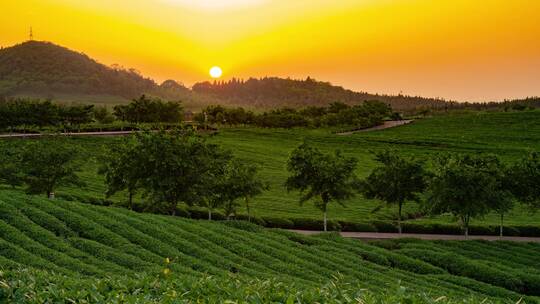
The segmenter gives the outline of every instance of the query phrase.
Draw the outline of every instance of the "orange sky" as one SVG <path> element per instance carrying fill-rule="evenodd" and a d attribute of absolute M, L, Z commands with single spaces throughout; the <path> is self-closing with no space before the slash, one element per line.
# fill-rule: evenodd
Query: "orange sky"
<path fill-rule="evenodd" d="M 47 40 L 85 53 L 108 65 L 116 63 L 134 68 L 159 81 L 171 78 L 189 85 L 209 78 L 208 71 L 214 64 L 223 68 L 223 78 L 273 76 L 303 78 L 310 76 L 357 90 L 384 93 L 400 93 L 473 101 L 494 100 L 540 95 L 540 1 L 530 0 L 264 0 L 0 0 L 0 45 L 8 46 L 27 39 L 29 27 L 33 26 L 36 40 Z"/>

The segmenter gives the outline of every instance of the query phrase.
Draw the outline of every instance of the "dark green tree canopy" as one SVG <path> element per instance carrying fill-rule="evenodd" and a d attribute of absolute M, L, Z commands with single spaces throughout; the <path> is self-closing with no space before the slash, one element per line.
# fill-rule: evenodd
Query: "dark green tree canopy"
<path fill-rule="evenodd" d="M 530 207 L 534 210 L 540 208 L 540 153 L 535 152 L 522 159 L 509 168 L 508 179 L 509 188 L 517 199 Z"/>
<path fill-rule="evenodd" d="M 81 165 L 76 161 L 78 156 L 79 151 L 73 143 L 69 143 L 69 139 L 58 137 L 53 137 L 46 140 L 32 141 L 26 143 L 21 152 L 21 169 L 23 173 L 23 180 L 27 187 L 28 192 L 34 194 L 44 193 L 50 196 L 58 186 L 67 185 L 73 185 L 80 186 L 84 185 L 77 174 Z"/>
<path fill-rule="evenodd" d="M 389 151 L 376 153 L 376 160 L 383 165 L 374 169 L 367 179 L 361 183 L 361 192 L 368 198 L 381 200 L 391 204 L 409 201 L 419 201 L 419 196 L 424 190 L 426 186 L 426 180 L 425 182 L 426 173 L 423 167 L 423 163 L 414 159 L 407 159 Z"/>
<path fill-rule="evenodd" d="M 291 153 L 287 166 L 290 175 L 285 184 L 288 191 L 295 190 L 299 190 L 302 194 L 300 201 L 301 204 L 307 201 L 313 200 L 315 204 L 324 213 L 325 231 L 326 229 L 326 215 L 328 202 L 335 201 L 343 205 L 343 200 L 347 199 L 354 196 L 354 190 L 358 184 L 358 180 L 354 172 L 357 162 L 355 158 L 344 157 L 338 150 L 333 154 L 325 154 L 306 143 L 303 143 Z"/>
<path fill-rule="evenodd" d="M 488 213 L 492 207 L 490 203 L 499 192 L 494 195 L 494 191 L 500 191 L 500 179 L 498 178 L 499 166 L 498 158 L 490 156 L 452 155 L 454 156 L 442 156 L 438 158 L 429 186 L 428 210 L 434 214 L 450 213 L 460 218 L 464 226 L 466 235 L 468 232 L 468 226 L 471 218 L 477 217 L 481 217 Z"/>
<path fill-rule="evenodd" d="M 198 204 L 206 193 L 206 182 L 212 173 L 213 164 L 211 160 L 219 158 L 223 152 L 216 145 L 210 144 L 190 130 L 175 130 L 167 131 L 163 130 L 158 132 L 144 132 L 136 135 L 136 151 L 142 157 L 138 158 L 138 170 L 144 173 L 141 184 L 145 191 L 147 197 L 151 198 L 156 204 L 165 204 L 165 209 L 172 214 L 175 214 L 177 203 L 183 202 L 189 205 Z"/>
<path fill-rule="evenodd" d="M 22 173 L 20 168 L 21 164 L 21 155 L 20 150 L 15 147 L 8 142 L 0 142 L 0 182 L 14 187 L 21 185 L 22 181 Z"/>
<path fill-rule="evenodd" d="M 150 98 L 144 95 L 139 98 L 133 100 L 129 105 L 118 105 L 114 107 L 114 114 L 117 119 L 134 123 L 155 123 L 159 122 L 178 123 L 182 121 L 183 108 L 180 102 L 165 102 L 158 98 Z"/>
<path fill-rule="evenodd" d="M 423 167 L 423 163 L 414 159 L 407 159 L 400 156 L 396 152 L 385 151 L 376 154 L 376 160 L 382 164 L 373 170 L 371 174 L 360 184 L 360 191 L 366 198 L 373 199 L 377 199 L 385 202 L 388 204 L 398 204 L 398 225 L 399 231 L 401 234 L 402 205 L 407 201 L 413 201 L 418 202 L 420 198 L 419 195 L 426 189 L 426 173 Z"/>
<path fill-rule="evenodd" d="M 137 190 L 142 187 L 143 180 L 147 174 L 140 165 L 144 162 L 145 156 L 141 154 L 136 140 L 132 137 L 127 137 L 123 141 L 117 145 L 113 145 L 108 148 L 101 161 L 102 164 L 98 172 L 104 174 L 107 187 L 106 195 L 109 197 L 120 191 L 126 190 L 129 196 L 128 203 L 129 208 L 133 209 L 133 196 Z"/>

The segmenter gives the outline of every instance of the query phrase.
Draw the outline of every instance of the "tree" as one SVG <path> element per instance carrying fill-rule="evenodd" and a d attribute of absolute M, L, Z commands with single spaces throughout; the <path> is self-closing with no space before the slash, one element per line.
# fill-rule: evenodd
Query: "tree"
<path fill-rule="evenodd" d="M 303 194 L 300 200 L 300 205 L 307 201 L 313 200 L 315 204 L 323 213 L 324 231 L 327 231 L 327 207 L 330 202 L 335 201 L 343 205 L 343 200 L 350 198 L 354 195 L 354 189 L 358 184 L 358 180 L 354 172 L 357 162 L 356 158 L 349 158 L 344 156 L 338 151 L 333 154 L 324 154 L 317 149 L 312 147 L 306 143 L 303 143 L 291 153 L 287 166 L 288 170 L 291 175 L 287 180 L 285 185 L 288 191 L 294 190 L 298 190 Z"/>
<path fill-rule="evenodd" d="M 189 130 L 176 130 L 166 131 L 162 130 L 158 132 L 144 132 L 136 134 L 138 154 L 145 156 L 138 159 L 140 170 L 145 173 L 141 183 L 145 191 L 145 195 L 150 197 L 154 203 L 168 211 L 171 215 L 175 215 L 178 203 L 183 202 L 189 205 L 200 203 L 207 190 L 205 183 L 209 178 L 212 166 L 211 159 L 215 157 L 219 150 L 217 146 L 209 144 Z"/>
<path fill-rule="evenodd" d="M 13 188 L 22 184 L 22 179 L 20 170 L 21 162 L 20 155 L 20 151 L 10 145 L 0 144 L 0 182 L 9 185 Z"/>
<path fill-rule="evenodd" d="M 226 170 L 224 188 L 226 200 L 225 201 L 225 211 L 228 217 L 234 211 L 236 206 L 235 201 L 238 199 L 243 198 L 246 208 L 248 216 L 248 221 L 251 221 L 250 202 L 251 198 L 260 194 L 268 188 L 268 185 L 261 180 L 257 175 L 257 167 L 253 166 L 247 165 L 236 159 L 232 159 L 227 165 Z"/>
<path fill-rule="evenodd" d="M 422 162 L 412 159 L 408 159 L 401 157 L 394 152 L 385 151 L 376 154 L 376 160 L 382 164 L 382 166 L 375 168 L 369 176 L 365 180 L 361 182 L 360 192 L 367 198 L 372 199 L 378 199 L 383 201 L 390 205 L 398 205 L 398 228 L 400 235 L 402 231 L 401 223 L 402 219 L 402 210 L 403 204 L 407 201 L 419 202 L 419 194 L 423 192 L 426 187 L 425 178 L 426 174 L 424 170 Z"/>
<path fill-rule="evenodd" d="M 238 174 L 236 178 L 239 185 L 238 190 L 244 200 L 248 217 L 248 221 L 251 221 L 250 200 L 254 197 L 261 194 L 269 189 L 269 185 L 261 180 L 258 174 L 258 168 L 254 166 L 244 165 L 241 163 L 239 163 L 237 172 Z"/>
<path fill-rule="evenodd" d="M 214 158 L 211 170 L 212 174 L 208 175 L 209 179 L 205 182 L 206 188 L 206 195 L 203 203 L 208 209 L 209 221 L 212 217 L 212 210 L 219 207 L 223 207 L 228 220 L 232 214 L 236 214 L 237 200 L 243 198 L 246 205 L 249 222 L 251 219 L 249 200 L 253 197 L 261 193 L 269 187 L 257 177 L 257 167 L 246 165 L 239 160 L 234 158 L 228 153 L 220 153 Z"/>
<path fill-rule="evenodd" d="M 106 106 L 101 106 L 103 107 L 97 107 L 93 109 L 93 111 L 94 119 L 98 122 L 103 124 L 110 123 L 114 122 L 114 117 L 109 111 Z"/>
<path fill-rule="evenodd" d="M 141 165 L 144 156 L 139 153 L 139 148 L 136 141 L 132 138 L 128 138 L 118 145 L 114 145 L 109 149 L 102 160 L 102 164 L 98 172 L 105 175 L 105 182 L 107 186 L 106 196 L 108 197 L 120 191 L 126 190 L 128 194 L 128 208 L 133 210 L 133 198 L 137 191 L 141 186 L 142 180 L 146 174 Z"/>
<path fill-rule="evenodd" d="M 508 179 L 509 188 L 517 200 L 534 210 L 540 208 L 540 154 L 536 152 L 531 154 L 517 162 L 508 169 Z"/>
<path fill-rule="evenodd" d="M 434 171 L 429 183 L 428 210 L 433 214 L 440 214 L 449 212 L 460 219 L 464 229 L 465 236 L 468 236 L 470 219 L 483 216 L 489 212 L 491 207 L 490 203 L 496 195 L 489 192 L 498 189 L 498 181 L 496 176 L 493 176 L 494 167 L 497 163 L 496 157 L 489 156 L 453 155 L 453 156 L 441 156 L 434 165 Z"/>
<path fill-rule="evenodd" d="M 201 205 L 205 206 L 208 211 L 208 220 L 212 220 L 212 214 L 214 210 L 223 206 L 228 198 L 227 195 L 230 190 L 229 165 L 228 165 L 232 158 L 231 154 L 222 150 L 220 154 L 216 149 L 214 157 L 209 158 L 210 165 L 209 174 L 205 175 L 205 180 L 203 183 L 205 186 L 202 193 Z"/>
<path fill-rule="evenodd" d="M 491 161 L 487 169 L 492 178 L 494 178 L 494 182 L 491 184 L 492 188 L 487 190 L 487 198 L 490 209 L 494 211 L 498 214 L 500 219 L 499 234 L 502 237 L 504 233 L 504 216 L 513 209 L 514 205 L 515 199 L 511 191 L 512 185 L 512 181 L 509 179 L 511 175 L 509 169 L 500 162 L 498 158 L 492 157 Z"/>
<path fill-rule="evenodd" d="M 81 186 L 85 184 L 78 178 L 79 165 L 76 161 L 78 154 L 78 149 L 71 144 L 69 144 L 67 139 L 58 137 L 53 137 L 46 140 L 33 141 L 26 144 L 21 153 L 21 169 L 23 176 L 23 180 L 27 187 L 27 192 L 34 194 L 44 193 L 51 199 L 54 191 L 58 186 L 70 185 Z"/>

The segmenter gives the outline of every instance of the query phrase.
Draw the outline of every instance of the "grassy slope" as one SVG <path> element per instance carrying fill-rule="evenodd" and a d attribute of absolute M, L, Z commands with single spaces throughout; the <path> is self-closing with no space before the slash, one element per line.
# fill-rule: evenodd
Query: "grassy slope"
<path fill-rule="evenodd" d="M 373 159 L 372 151 L 378 151 L 384 149 L 394 149 L 404 155 L 427 159 L 441 152 L 493 153 L 498 155 L 505 161 L 515 160 L 532 150 L 540 151 L 540 110 L 530 112 L 498 113 L 480 113 L 435 117 L 421 120 L 409 125 L 377 132 L 359 133 L 349 136 L 338 136 L 327 130 L 306 130 L 302 129 L 286 130 L 247 128 L 222 129 L 218 135 L 211 137 L 210 141 L 219 143 L 247 162 L 259 165 L 262 177 L 270 183 L 271 189 L 256 199 L 253 209 L 254 215 L 263 216 L 297 218 L 320 218 L 320 212 L 310 204 L 299 206 L 297 193 L 287 193 L 282 186 L 287 177 L 286 162 L 290 151 L 304 140 L 314 144 L 327 152 L 340 148 L 345 154 L 359 158 L 359 163 L 357 172 L 360 177 L 366 177 L 376 164 Z M 72 194 L 81 197 L 93 197 L 102 198 L 105 190 L 102 177 L 96 174 L 98 163 L 94 157 L 102 153 L 104 147 L 115 143 L 119 138 L 77 138 L 73 141 L 82 146 L 85 151 L 83 176 L 88 186 L 83 189 L 68 188 L 60 189 L 59 193 Z M 375 219 L 386 220 L 392 219 L 395 213 L 395 208 L 384 208 L 375 213 L 371 212 L 379 203 L 357 196 L 346 203 L 346 208 L 333 203 L 329 208 L 329 218 L 359 222 Z M 531 214 L 519 207 L 506 217 L 506 223 L 513 225 L 538 225 L 540 221 L 540 214 Z M 499 217 L 491 215 L 482 220 L 473 220 L 472 224 L 485 224 L 496 225 Z M 420 222 L 454 222 L 450 216 L 431 219 L 421 219 Z M 414 213 L 416 206 L 406 205 L 405 212 Z M 112 199 L 118 201 L 126 200 L 120 193 Z"/>
<path fill-rule="evenodd" d="M 309 206 L 298 208 L 295 195 L 286 195 L 281 184 L 286 178 L 285 163 L 289 152 L 304 139 L 327 151 L 340 149 L 346 154 L 359 158 L 358 175 L 365 178 L 375 165 L 371 151 L 386 149 L 394 149 L 404 155 L 427 159 L 439 153 L 452 152 L 479 153 L 492 153 L 498 155 L 505 161 L 515 160 L 532 150 L 540 151 L 540 111 L 517 113 L 483 113 L 454 116 L 436 117 L 418 121 L 411 125 L 377 132 L 359 133 L 349 136 L 336 136 L 325 131 L 283 131 L 248 129 L 224 130 L 215 140 L 230 148 L 238 155 L 251 162 L 258 163 L 264 169 L 262 176 L 267 176 L 272 185 L 272 190 L 259 199 L 259 213 L 263 215 L 298 216 L 318 217 L 320 212 Z M 334 204 L 330 209 L 330 217 L 361 222 L 366 217 L 387 218 L 390 210 L 386 209 L 376 214 L 369 213 L 378 203 L 357 197 L 348 202 L 346 209 Z M 508 224 L 540 224 L 540 216 L 530 214 L 518 207 L 508 218 Z M 498 224 L 496 216 L 488 216 L 482 223 Z M 444 218 L 446 222 L 452 219 Z"/>
<path fill-rule="evenodd" d="M 453 298 L 489 298 L 514 303 L 524 294 L 528 294 L 527 302 L 534 303 L 540 299 L 529 296 L 539 293 L 533 289 L 538 283 L 540 246 L 533 244 L 462 242 L 439 243 L 410 241 L 382 244 L 375 246 L 330 235 L 307 237 L 284 231 L 263 229 L 243 222 L 220 223 L 135 213 L 122 209 L 95 206 L 58 200 L 52 202 L 45 199 L 30 197 L 11 191 L 3 191 L 0 195 L 0 264 L 5 268 L 29 267 L 56 272 L 73 278 L 88 277 L 129 276 L 147 273 L 158 273 L 164 268 L 164 258 L 169 257 L 173 261 L 170 267 L 175 278 L 188 278 L 182 282 L 213 275 L 219 280 L 231 280 L 230 276 L 237 276 L 239 282 L 244 280 L 277 278 L 282 284 L 294 286 L 295 290 L 312 289 L 323 284 L 335 275 L 342 276 L 343 288 L 367 288 L 376 293 L 394 289 L 399 284 L 412 292 L 424 292 L 433 297 L 444 295 Z M 427 258 L 443 249 L 452 259 L 464 259 L 468 262 L 463 269 L 449 269 Z M 56 287 L 69 285 L 64 279 L 52 276 L 47 280 L 58 280 Z M 12 276 L 28 279 L 24 273 L 7 273 Z M 93 285 L 91 280 L 83 279 L 79 284 Z M 485 277 L 477 276 L 487 268 L 490 272 Z M 122 280 L 123 284 L 134 284 L 134 282 Z M 208 292 L 224 292 L 220 289 Z"/>

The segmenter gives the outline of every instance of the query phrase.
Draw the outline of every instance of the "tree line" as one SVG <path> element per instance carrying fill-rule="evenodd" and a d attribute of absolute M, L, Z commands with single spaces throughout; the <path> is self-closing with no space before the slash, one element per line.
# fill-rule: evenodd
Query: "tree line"
<path fill-rule="evenodd" d="M 0 99 L 0 130 L 9 130 L 15 127 L 22 126 L 29 126 L 46 127 L 67 125 L 72 126 L 93 122 L 93 117 L 94 105 L 62 105 L 53 103 L 50 101 L 46 101 L 23 99 Z"/>
<path fill-rule="evenodd" d="M 460 220 L 465 235 L 468 235 L 470 221 L 474 218 L 480 218 L 491 212 L 497 213 L 500 217 L 500 233 L 502 237 L 504 216 L 519 202 L 533 210 L 540 208 L 540 154 L 532 153 L 523 159 L 506 166 L 495 155 L 448 154 L 439 156 L 432 161 L 432 170 L 426 170 L 424 162 L 413 158 L 402 157 L 395 152 L 387 151 L 376 153 L 376 160 L 380 163 L 365 180 L 358 179 L 354 173 L 357 159 L 344 156 L 338 151 L 334 154 L 326 154 L 305 143 L 293 151 L 288 162 L 288 169 L 291 174 L 286 183 L 287 190 L 299 190 L 303 195 L 300 202 L 312 201 L 323 212 L 325 232 L 327 206 L 332 201 L 342 204 L 344 200 L 350 198 L 358 193 L 369 199 L 376 199 L 389 205 L 396 205 L 398 210 L 397 219 L 399 233 L 402 233 L 402 208 L 405 203 L 415 202 L 420 204 L 421 209 L 432 215 L 451 214 Z"/>
<path fill-rule="evenodd" d="M 451 214 L 459 220 L 467 236 L 471 219 L 480 218 L 493 211 L 500 216 L 500 234 L 503 234 L 504 217 L 518 202 L 534 211 L 540 207 L 540 154 L 534 153 L 510 164 L 504 164 L 494 155 L 442 154 L 432 160 L 428 170 L 425 162 L 414 158 L 404 157 L 393 151 L 378 152 L 374 155 L 379 164 L 366 179 L 360 179 L 354 174 L 359 160 L 339 152 L 325 153 L 307 143 L 303 143 L 291 152 L 287 165 L 289 176 L 283 185 L 287 190 L 301 192 L 300 204 L 311 202 L 323 212 L 323 229 L 327 231 L 327 214 L 329 203 L 343 204 L 357 194 L 397 207 L 397 225 L 401 234 L 403 205 L 416 202 L 429 215 Z M 126 194 L 128 208 L 142 211 L 175 215 L 180 203 L 207 208 L 209 220 L 214 210 L 222 209 L 227 218 L 236 216 L 238 207 L 244 205 L 250 219 L 252 198 L 268 190 L 268 185 L 261 177 L 256 166 L 246 164 L 238 159 L 229 151 L 209 142 L 188 128 L 155 132 L 140 132 L 109 148 L 100 161 L 99 173 L 104 175 L 108 196 L 121 192 Z M 78 175 L 81 163 L 78 159 L 79 150 L 64 137 L 54 136 L 47 140 L 29 141 L 19 145 L 0 144 L 0 182 L 14 187 L 22 186 L 31 194 L 44 194 L 52 198 L 57 187 L 67 185 L 84 186 Z M 136 196 L 140 202 L 133 202 Z"/>
<path fill-rule="evenodd" d="M 176 215 L 178 204 L 182 203 L 192 206 L 200 206 L 208 209 L 208 218 L 212 219 L 212 212 L 217 209 L 222 209 L 228 217 L 235 216 L 239 205 L 245 205 L 250 217 L 251 199 L 268 189 L 268 185 L 260 178 L 257 167 L 246 164 L 234 157 L 231 152 L 208 142 L 190 129 L 174 129 L 176 130 L 145 131 L 123 139 L 118 145 L 113 145 L 99 160 L 101 165 L 98 173 L 103 174 L 107 187 L 106 196 L 110 196 L 121 191 L 127 194 L 127 208 L 143 211 Z M 44 194 L 53 199 L 57 187 L 69 185 L 84 186 L 79 176 L 81 162 L 79 158 L 80 150 L 67 138 L 59 136 L 52 136 L 46 140 L 28 141 L 20 142 L 14 145 L 6 141 L 0 143 L 0 182 L 14 187 L 23 186 L 29 194 Z M 134 204 L 134 198 L 137 194 L 142 199 L 138 204 Z"/>
<path fill-rule="evenodd" d="M 36 100 L 20 98 L 8 99 L 0 99 L 0 130 L 8 131 L 25 126 L 31 126 L 41 128 L 71 126 L 78 126 L 95 122 L 103 124 L 111 123 L 116 120 L 135 124 L 142 123 L 180 123 L 183 119 L 183 108 L 181 102 L 164 101 L 158 98 L 151 98 L 143 95 L 126 105 L 119 105 L 115 106 L 113 112 L 109 111 L 106 107 L 97 107 L 93 105 L 67 105 L 54 103 L 49 100 Z"/>
<path fill-rule="evenodd" d="M 230 125 L 228 126 L 243 125 L 251 125 L 266 128 L 320 127 L 331 127 L 338 126 L 356 128 L 364 128 L 376 125 L 381 124 L 386 117 L 399 117 L 398 113 L 393 115 L 391 107 L 379 101 L 366 101 L 360 105 L 350 106 L 341 102 L 335 102 L 325 107 L 310 106 L 302 109 L 284 108 L 277 109 L 257 114 L 241 107 L 233 108 L 228 108 L 218 105 L 208 106 L 199 113 L 194 116 L 194 120 L 202 125 L 209 124 Z"/>
<path fill-rule="evenodd" d="M 168 123 L 178 123 L 182 121 L 183 117 L 183 108 L 180 102 L 173 102 L 171 101 L 165 102 L 158 98 L 150 98 L 144 95 L 139 98 L 134 100 L 127 105 L 118 105 L 114 107 L 113 115 L 119 120 L 134 123 L 155 123 L 159 122 Z"/>

